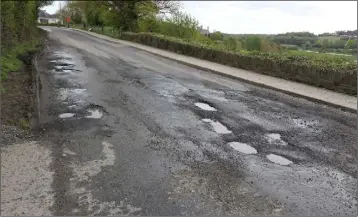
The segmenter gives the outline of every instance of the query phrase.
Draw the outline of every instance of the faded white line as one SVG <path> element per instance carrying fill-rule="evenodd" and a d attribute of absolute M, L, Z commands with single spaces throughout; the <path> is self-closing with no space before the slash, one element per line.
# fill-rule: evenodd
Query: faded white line
<path fill-rule="evenodd" d="M 85 206 L 90 215 L 99 215 L 105 211 L 112 215 L 137 215 L 141 208 L 135 207 L 123 201 L 116 203 L 115 201 L 103 202 L 95 198 L 90 189 L 83 187 L 78 188 L 78 183 L 83 181 L 87 181 L 91 182 L 91 177 L 95 176 L 100 172 L 102 167 L 114 165 L 115 159 L 115 154 L 113 145 L 109 142 L 103 141 L 102 144 L 103 148 L 101 153 L 104 155 L 104 159 L 100 160 L 96 160 L 90 161 L 80 165 L 72 165 L 72 167 L 75 175 L 76 176 L 70 179 L 71 192 L 78 197 L 78 202 L 79 207 Z M 79 213 L 79 208 L 72 211 L 74 214 Z"/>
<path fill-rule="evenodd" d="M 113 165 L 115 161 L 115 155 L 112 144 L 104 141 L 102 144 L 103 148 L 102 152 L 105 158 L 102 160 L 97 160 L 86 162 L 86 163 L 79 166 L 73 166 L 73 168 L 74 172 L 79 180 L 88 180 L 88 178 L 97 174 L 101 171 L 101 167 Z"/>

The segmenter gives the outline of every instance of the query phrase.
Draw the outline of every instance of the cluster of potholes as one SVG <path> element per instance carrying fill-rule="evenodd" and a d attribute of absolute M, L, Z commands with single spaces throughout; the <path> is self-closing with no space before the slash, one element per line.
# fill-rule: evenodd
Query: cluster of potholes
<path fill-rule="evenodd" d="M 87 89 L 79 88 L 77 86 L 82 86 L 81 82 L 75 82 L 81 79 L 78 74 L 82 71 L 74 68 L 75 64 L 72 56 L 64 52 L 53 52 L 56 59 L 50 60 L 54 67 L 54 73 L 57 80 L 62 80 L 61 86 L 58 90 L 58 98 L 61 102 L 67 106 L 66 112 L 58 114 L 58 117 L 62 119 L 77 119 L 81 118 L 98 119 L 102 118 L 102 117 L 105 112 L 105 110 L 100 106 L 92 104 L 85 106 L 85 98 L 88 98 Z M 65 83 L 65 80 L 70 81 Z"/>
<path fill-rule="evenodd" d="M 246 154 L 256 154 L 258 153 L 256 149 L 248 144 L 235 141 L 233 142 L 229 142 L 228 145 L 235 150 L 241 153 Z M 202 121 L 211 125 L 211 126 L 216 133 L 223 134 L 230 134 L 233 132 L 224 125 L 216 120 L 205 118 Z M 293 162 L 279 155 L 273 154 L 272 153 L 267 155 L 266 154 L 266 158 L 273 163 L 285 166 L 292 164 Z M 288 145 L 286 144 L 288 143 L 281 139 L 281 135 L 277 133 L 269 133 L 265 135 L 265 137 L 270 144 L 274 144 L 273 143 L 284 146 Z M 200 102 L 195 102 L 194 105 L 205 111 L 215 112 L 218 110 L 217 109 L 211 106 L 206 103 Z"/>
<path fill-rule="evenodd" d="M 86 112 L 87 114 L 83 117 L 93 119 L 98 119 L 102 118 L 103 114 L 103 113 L 104 112 L 99 109 L 94 108 L 90 108 L 86 110 Z M 74 118 L 75 118 L 75 113 L 60 113 L 58 117 L 63 119 Z M 69 107 L 71 107 L 70 105 Z"/>

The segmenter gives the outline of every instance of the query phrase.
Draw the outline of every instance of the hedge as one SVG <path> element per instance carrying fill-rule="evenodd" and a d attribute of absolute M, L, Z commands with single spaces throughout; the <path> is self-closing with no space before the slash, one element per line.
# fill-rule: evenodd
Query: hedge
<path fill-rule="evenodd" d="M 241 53 L 222 50 L 198 44 L 187 42 L 183 40 L 149 33 L 130 33 L 126 32 L 121 34 L 120 39 L 131 41 L 150 46 L 210 61 L 242 69 L 249 70 L 263 74 L 303 83 L 351 95 L 357 95 L 357 66 L 356 62 L 337 57 L 323 58 L 308 56 L 298 56 L 288 54 L 274 53 L 246 52 Z"/>

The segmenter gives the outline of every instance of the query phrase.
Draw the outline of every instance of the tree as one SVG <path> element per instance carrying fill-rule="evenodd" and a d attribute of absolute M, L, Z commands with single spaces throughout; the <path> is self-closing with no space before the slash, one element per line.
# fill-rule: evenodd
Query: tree
<path fill-rule="evenodd" d="M 213 32 L 211 35 L 210 33 L 210 38 L 213 40 L 218 40 L 222 41 L 223 39 L 223 35 L 220 31 L 217 31 Z"/>
<path fill-rule="evenodd" d="M 324 39 L 322 42 L 322 45 L 325 47 L 323 48 L 328 48 L 330 44 L 330 43 L 328 39 Z"/>
<path fill-rule="evenodd" d="M 1 1 L 1 42 L 2 40 L 1 48 L 3 52 L 5 48 L 6 49 L 11 49 L 14 45 L 28 41 L 32 40 L 37 34 L 37 29 L 36 25 L 38 13 L 40 8 L 44 6 L 48 5 L 52 3 L 52 1 Z"/>
<path fill-rule="evenodd" d="M 53 3 L 53 0 L 38 0 L 34 1 L 36 6 L 35 7 L 36 17 L 40 9 L 41 8 L 45 6 L 50 5 Z"/>
<path fill-rule="evenodd" d="M 239 42 L 236 38 L 232 37 L 227 37 L 229 38 L 224 39 L 224 43 L 227 48 L 234 51 L 239 50 L 242 48 L 240 41 Z"/>
<path fill-rule="evenodd" d="M 306 41 L 303 45 L 302 43 L 302 47 L 301 45 L 302 49 L 306 50 L 309 49 L 313 48 L 312 47 L 312 44 L 308 41 Z"/>
<path fill-rule="evenodd" d="M 246 39 L 244 45 L 245 43 L 245 49 L 249 50 L 250 51 L 260 51 L 261 49 L 261 38 L 258 36 L 248 36 Z"/>
<path fill-rule="evenodd" d="M 63 10 L 62 18 L 69 16 L 71 17 L 71 21 L 72 21 L 75 23 L 86 23 L 87 21 L 85 14 L 86 6 L 92 2 L 80 1 L 68 1 Z"/>
<path fill-rule="evenodd" d="M 179 1 L 175 1 L 161 0 L 158 0 L 154 1 L 156 6 L 159 13 L 164 14 L 174 14 L 178 12 L 181 7 L 181 5 Z"/>
<path fill-rule="evenodd" d="M 127 31 L 135 29 L 140 19 L 151 18 L 155 15 L 159 13 L 163 13 L 164 14 L 177 11 L 180 5 L 178 2 L 170 1 L 152 1 L 154 0 L 148 1 L 136 0 L 128 1 L 121 0 L 119 1 L 101 1 L 101 3 L 105 9 L 110 9 L 110 12 L 106 15 L 112 14 L 108 16 L 115 20 L 117 26 L 122 28 L 123 31 Z"/>
<path fill-rule="evenodd" d="M 177 37 L 185 39 L 196 38 L 197 38 L 200 33 L 198 32 L 199 22 L 192 16 L 183 12 L 178 11 L 173 14 L 169 17 L 166 18 L 160 22 L 160 31 L 159 33 L 163 34 Z"/>

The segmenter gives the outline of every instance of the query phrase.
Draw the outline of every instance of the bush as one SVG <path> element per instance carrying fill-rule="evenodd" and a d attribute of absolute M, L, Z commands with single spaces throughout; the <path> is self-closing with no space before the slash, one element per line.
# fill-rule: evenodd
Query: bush
<path fill-rule="evenodd" d="M 121 38 L 127 40 L 186 55 L 191 56 L 218 63 L 238 68 L 254 71 L 260 73 L 282 78 L 320 87 L 352 95 L 357 95 L 357 64 L 353 61 L 344 57 L 338 57 L 333 55 L 315 54 L 304 54 L 299 52 L 269 53 L 264 53 L 257 51 L 251 51 L 231 52 L 226 50 L 225 46 L 221 47 L 209 44 L 207 45 L 185 41 L 185 40 L 172 37 L 167 37 L 159 34 L 141 33 L 131 33 L 127 32 L 122 34 Z M 253 47 L 257 46 L 256 39 L 250 39 Z"/>

